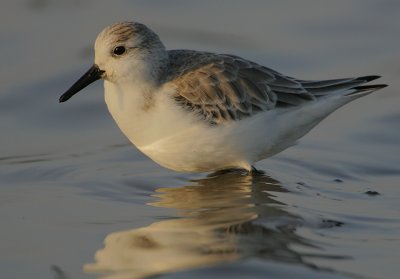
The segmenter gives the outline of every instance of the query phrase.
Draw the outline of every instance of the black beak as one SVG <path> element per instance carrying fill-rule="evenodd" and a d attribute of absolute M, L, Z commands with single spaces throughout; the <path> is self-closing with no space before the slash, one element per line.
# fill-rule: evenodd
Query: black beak
<path fill-rule="evenodd" d="M 99 69 L 98 65 L 94 64 L 81 78 L 77 81 L 59 98 L 59 102 L 64 102 L 71 98 L 71 97 L 90 84 L 99 79 L 103 77 L 104 71 Z"/>

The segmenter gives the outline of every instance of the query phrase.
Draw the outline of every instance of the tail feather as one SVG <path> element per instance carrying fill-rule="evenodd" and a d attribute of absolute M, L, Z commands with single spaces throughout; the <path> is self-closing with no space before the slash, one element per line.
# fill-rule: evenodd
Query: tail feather
<path fill-rule="evenodd" d="M 352 90 L 353 91 L 348 93 L 344 96 L 360 96 L 369 94 L 377 90 L 387 87 L 389 85 L 383 84 L 377 84 L 373 85 L 358 86 L 351 88 Z"/>
<path fill-rule="evenodd" d="M 376 79 L 378 79 L 382 76 L 374 75 L 367 75 L 369 76 L 364 76 L 356 78 L 356 80 L 364 81 L 365 82 L 369 82 Z"/>
<path fill-rule="evenodd" d="M 316 97 L 323 96 L 329 94 L 333 92 L 336 92 L 340 90 L 345 90 L 354 87 L 358 86 L 363 83 L 365 82 L 354 79 L 351 79 L 351 80 L 341 83 L 328 86 L 321 87 L 315 88 L 309 88 L 305 87 L 305 89 Z"/>
<path fill-rule="evenodd" d="M 381 77 L 377 75 L 369 75 L 355 78 L 349 78 L 328 80 L 316 81 L 308 81 L 298 80 L 302 85 L 306 91 L 310 93 L 317 98 L 323 97 L 327 95 L 333 94 L 341 91 L 343 96 L 358 96 L 366 95 L 375 91 L 383 88 L 387 86 L 386 84 L 366 85 L 361 85 L 379 78 Z"/>

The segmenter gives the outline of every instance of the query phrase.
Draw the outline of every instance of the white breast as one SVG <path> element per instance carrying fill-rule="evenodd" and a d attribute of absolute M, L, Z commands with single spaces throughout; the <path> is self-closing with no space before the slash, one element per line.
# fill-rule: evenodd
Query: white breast
<path fill-rule="evenodd" d="M 153 92 L 151 101 L 144 97 L 147 89 L 129 86 L 118 86 L 109 82 L 105 81 L 105 101 L 112 116 L 121 130 L 137 148 L 161 165 L 179 171 L 207 171 L 213 169 L 241 166 L 247 168 L 251 167 L 234 145 L 234 141 L 230 142 L 226 139 L 233 130 L 228 127 L 212 127 L 202 122 L 196 117 L 174 104 L 170 96 L 172 88 L 163 88 Z"/>
<path fill-rule="evenodd" d="M 237 122 L 229 123 L 225 125 L 211 126 L 176 104 L 171 96 L 173 88 L 163 88 L 151 91 L 146 87 L 118 86 L 105 81 L 105 98 L 109 111 L 122 131 L 136 147 L 156 162 L 165 167 L 178 171 L 195 172 L 231 168 L 244 168 L 250 170 L 253 163 L 277 153 L 291 145 L 338 106 L 338 102 L 313 102 L 309 105 L 291 110 L 272 110 L 261 113 Z"/>

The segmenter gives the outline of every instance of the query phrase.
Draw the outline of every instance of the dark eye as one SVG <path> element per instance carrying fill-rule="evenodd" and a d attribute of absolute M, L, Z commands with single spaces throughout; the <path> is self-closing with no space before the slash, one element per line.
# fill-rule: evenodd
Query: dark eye
<path fill-rule="evenodd" d="M 115 55 L 119 56 L 125 53 L 126 50 L 124 46 L 118 46 L 114 48 L 113 53 Z"/>

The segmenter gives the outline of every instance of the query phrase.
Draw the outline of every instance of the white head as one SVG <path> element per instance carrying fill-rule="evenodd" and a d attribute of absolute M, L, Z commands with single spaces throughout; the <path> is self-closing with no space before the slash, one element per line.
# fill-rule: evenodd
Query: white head
<path fill-rule="evenodd" d="M 113 83 L 124 83 L 128 81 L 132 83 L 139 82 L 141 83 L 146 82 L 152 85 L 156 85 L 160 82 L 160 78 L 167 65 L 168 59 L 168 54 L 164 46 L 157 35 L 144 25 L 136 22 L 120 22 L 105 28 L 98 36 L 95 43 L 95 63 L 69 90 L 60 97 L 60 102 L 64 102 L 85 87 L 96 80 L 101 78 Z"/>
<path fill-rule="evenodd" d="M 158 76 L 165 66 L 167 59 L 167 53 L 164 46 L 157 35 L 143 24 L 132 22 L 122 22 L 110 26 L 104 29 L 98 36 L 95 43 L 95 62 L 101 70 L 105 71 L 104 78 L 112 82 L 116 82 L 126 78 L 138 78 L 142 77 L 148 79 L 158 79 Z"/>

